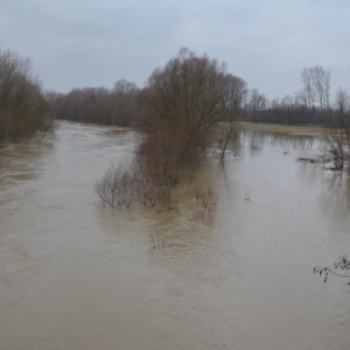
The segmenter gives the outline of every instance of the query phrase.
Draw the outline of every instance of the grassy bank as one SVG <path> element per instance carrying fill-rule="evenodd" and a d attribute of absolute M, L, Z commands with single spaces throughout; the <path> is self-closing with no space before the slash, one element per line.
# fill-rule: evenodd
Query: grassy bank
<path fill-rule="evenodd" d="M 324 128 L 317 126 L 309 125 L 305 126 L 301 126 L 274 124 L 250 123 L 241 122 L 237 123 L 239 128 L 243 130 L 261 131 L 266 132 L 283 133 L 297 135 L 301 135 L 322 136 L 324 133 Z M 225 126 L 225 123 L 220 124 Z"/>

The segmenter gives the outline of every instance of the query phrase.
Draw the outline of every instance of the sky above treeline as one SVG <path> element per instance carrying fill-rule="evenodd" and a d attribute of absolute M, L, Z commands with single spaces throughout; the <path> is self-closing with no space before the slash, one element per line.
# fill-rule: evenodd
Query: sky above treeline
<path fill-rule="evenodd" d="M 155 68 L 164 66 L 169 59 L 176 55 L 181 47 L 187 47 L 199 54 L 206 53 L 211 58 L 226 62 L 229 71 L 247 81 L 250 88 L 257 88 L 271 98 L 291 95 L 302 88 L 300 73 L 303 68 L 320 65 L 332 72 L 331 84 L 333 92 L 339 86 L 350 89 L 350 0 L 344 0 L 146 0 L 0 0 L 0 48 L 13 50 L 21 55 L 32 58 L 35 70 L 39 75 L 46 89 L 67 92 L 76 87 L 95 86 L 112 87 L 116 80 L 124 78 L 134 82 L 141 88 Z"/>

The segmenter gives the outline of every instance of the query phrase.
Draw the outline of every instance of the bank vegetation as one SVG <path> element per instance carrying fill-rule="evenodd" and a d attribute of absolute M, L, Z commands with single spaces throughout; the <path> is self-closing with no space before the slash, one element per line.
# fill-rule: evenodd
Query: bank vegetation
<path fill-rule="evenodd" d="M 40 82 L 33 73 L 31 60 L 27 58 L 23 58 L 10 51 L 0 51 L 0 143 L 7 142 L 19 142 L 33 137 L 39 132 L 46 132 L 53 129 L 54 125 L 53 111 L 44 97 Z"/>
<path fill-rule="evenodd" d="M 113 89 L 88 87 L 74 89 L 67 94 L 61 94 L 52 92 L 46 95 L 47 99 L 55 113 L 57 119 L 87 123 L 92 123 L 108 125 L 116 125 L 124 127 L 132 127 L 136 125 L 136 121 L 140 114 L 140 90 L 135 84 L 124 79 L 119 79 L 114 85 Z"/>

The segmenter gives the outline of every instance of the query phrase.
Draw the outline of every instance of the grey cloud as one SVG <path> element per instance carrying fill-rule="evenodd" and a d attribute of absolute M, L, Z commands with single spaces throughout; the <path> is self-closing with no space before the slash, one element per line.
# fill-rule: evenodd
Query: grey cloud
<path fill-rule="evenodd" d="M 143 1 L 139 0 L 87 0 L 83 1 L 73 0 L 52 1 L 42 0 L 2 0 L 0 4 L 0 47 L 14 50 L 25 56 L 30 56 L 46 87 L 64 91 L 80 86 L 110 86 L 119 78 L 126 78 L 142 85 L 154 68 L 165 64 L 184 45 L 199 53 L 207 52 L 210 57 L 227 62 L 230 71 L 246 80 L 251 87 L 257 87 L 271 97 L 291 94 L 300 88 L 299 74 L 302 68 L 318 64 L 332 70 L 332 86 L 350 87 L 348 64 L 350 56 L 348 42 L 350 3 L 344 0 L 265 0 L 190 0 L 186 1 L 160 0 Z"/>

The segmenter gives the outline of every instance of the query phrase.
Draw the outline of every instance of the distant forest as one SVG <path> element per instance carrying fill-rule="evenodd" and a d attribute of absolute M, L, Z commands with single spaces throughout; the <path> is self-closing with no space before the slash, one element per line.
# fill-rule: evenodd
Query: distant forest
<path fill-rule="evenodd" d="M 329 70 L 325 70 L 321 65 L 303 69 L 300 75 L 301 87 L 300 91 L 282 98 L 269 99 L 256 88 L 248 89 L 248 84 L 241 78 L 233 76 L 236 80 L 233 93 L 228 88 L 226 102 L 220 114 L 220 121 L 231 120 L 231 114 L 234 109 L 235 120 L 257 123 L 274 123 L 292 125 L 302 125 L 309 124 L 326 125 L 331 122 L 335 113 L 339 108 L 339 99 L 345 102 L 345 112 L 349 114 L 349 94 L 343 90 L 339 88 L 336 94 L 336 100 L 330 101 L 331 89 L 331 74 Z M 47 93 L 46 98 L 54 111 L 57 119 L 105 124 L 109 125 L 132 126 L 139 124 L 142 119 L 143 101 L 143 96 L 147 87 L 142 89 L 132 82 L 123 79 L 117 81 L 112 89 L 88 87 L 79 89 L 74 89 L 67 94 Z M 233 110 L 229 103 L 236 105 Z M 230 102 L 230 98 L 235 100 Z M 237 100 L 239 94 L 239 102 Z"/>

